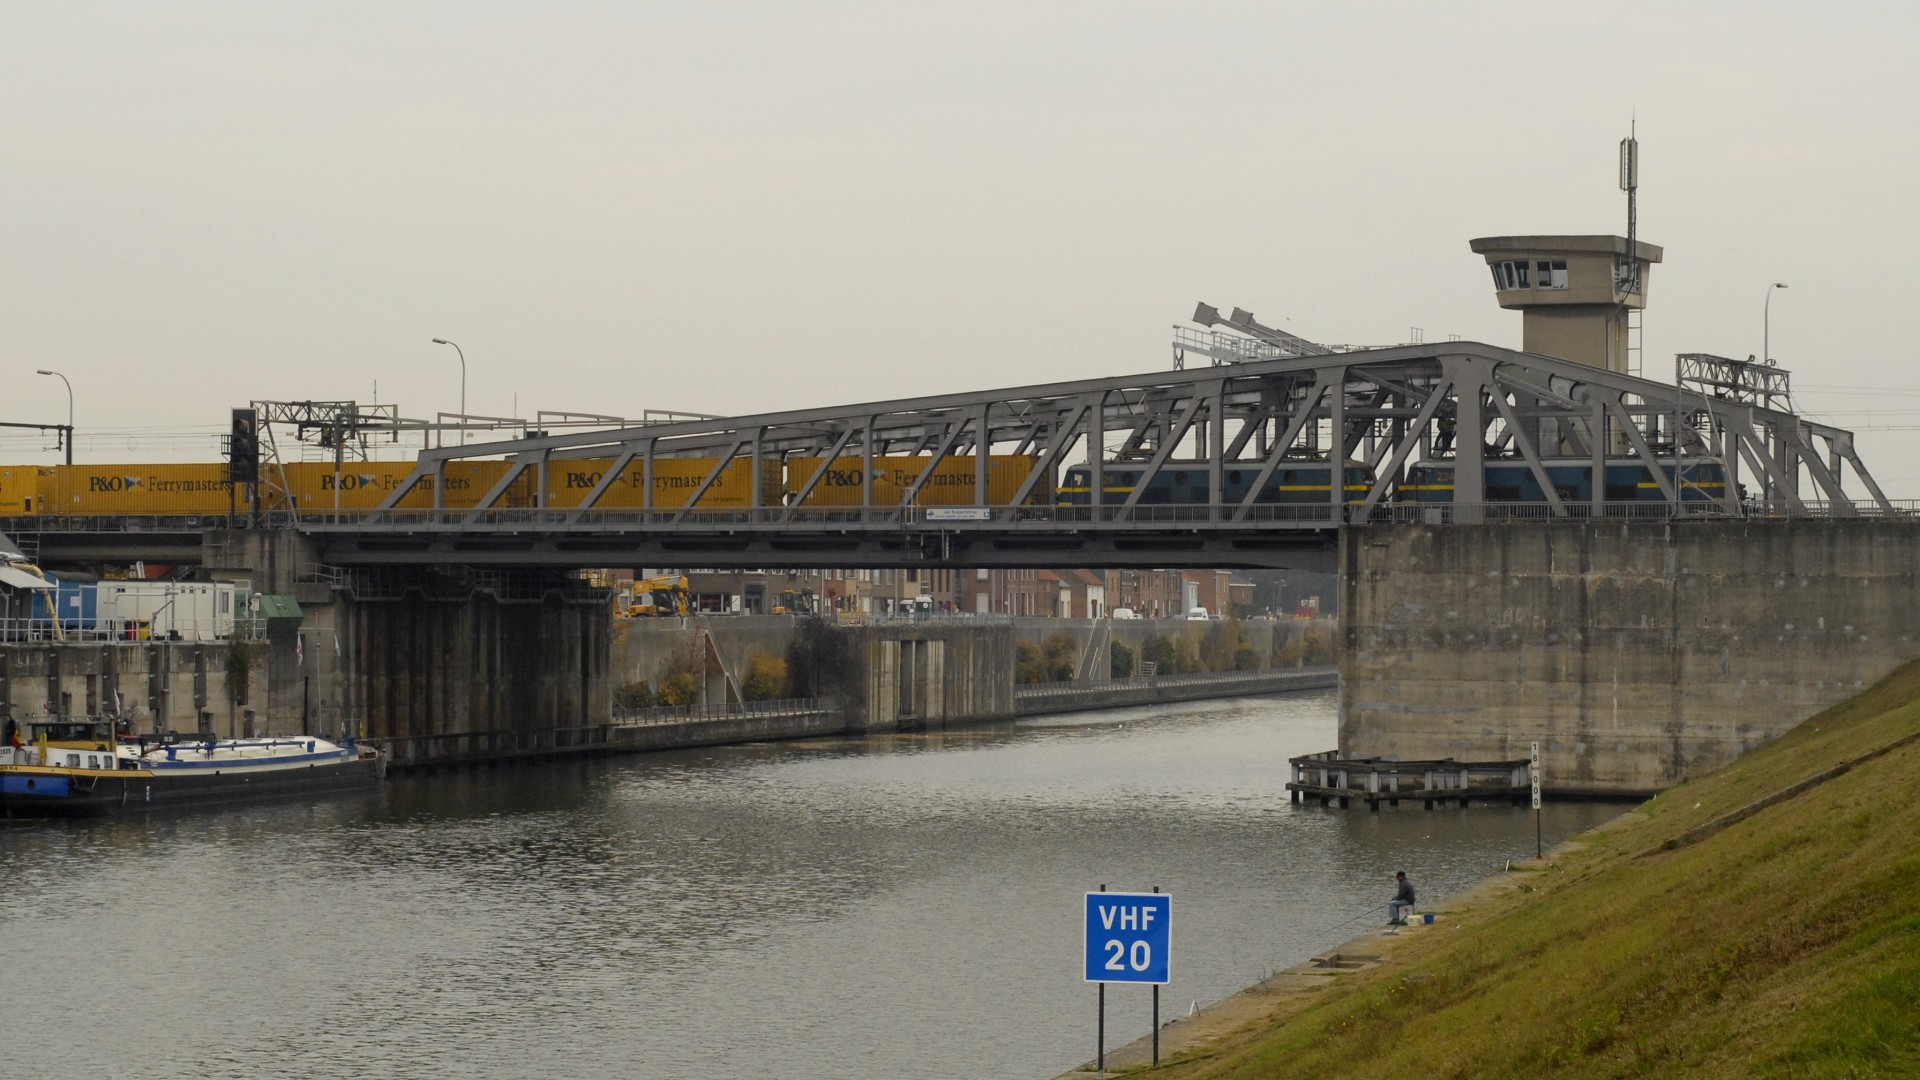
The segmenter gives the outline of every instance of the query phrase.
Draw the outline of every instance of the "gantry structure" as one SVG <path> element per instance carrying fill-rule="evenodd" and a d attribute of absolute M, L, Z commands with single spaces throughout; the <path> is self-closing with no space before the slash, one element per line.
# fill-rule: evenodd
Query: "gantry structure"
<path fill-rule="evenodd" d="M 1897 514 L 1857 454 L 1851 432 L 1801 419 L 1738 362 L 1691 354 L 1672 385 L 1584 364 L 1462 341 L 1351 351 L 1330 350 L 1203 307 L 1201 314 L 1244 334 L 1176 337 L 1175 348 L 1211 361 L 1136 375 L 730 417 L 704 417 L 424 450 L 406 481 L 375 511 L 304 513 L 299 522 L 332 565 L 447 564 L 549 566 L 876 567 L 1331 567 L 1341 529 L 1409 523 L 1440 525 L 1527 520 L 1849 516 Z M 1567 484 L 1567 476 L 1644 466 L 1630 499 L 1608 483 Z M 1531 478 L 1530 498 L 1513 498 L 1509 483 L 1489 492 L 1490 470 Z M 1273 496 L 1277 476 L 1309 474 L 1317 462 L 1321 479 Z M 457 475 L 485 476 L 484 489 L 452 494 Z M 1169 479 L 1201 497 L 1170 496 Z"/>

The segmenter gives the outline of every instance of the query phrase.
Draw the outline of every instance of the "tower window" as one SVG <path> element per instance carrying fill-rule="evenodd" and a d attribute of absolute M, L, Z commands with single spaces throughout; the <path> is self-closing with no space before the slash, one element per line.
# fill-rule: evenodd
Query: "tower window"
<path fill-rule="evenodd" d="M 1523 261 L 1508 261 L 1492 264 L 1492 268 L 1497 290 L 1503 291 L 1529 288 L 1529 262 Z"/>
<path fill-rule="evenodd" d="M 1565 260 L 1536 260 L 1535 267 L 1538 288 L 1564 289 L 1568 287 L 1567 264 Z"/>

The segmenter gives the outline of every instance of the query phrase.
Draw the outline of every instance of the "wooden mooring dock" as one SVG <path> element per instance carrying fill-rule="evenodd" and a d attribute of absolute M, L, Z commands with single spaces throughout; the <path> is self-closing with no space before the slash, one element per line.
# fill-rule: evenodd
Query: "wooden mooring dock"
<path fill-rule="evenodd" d="M 1292 778 L 1286 786 L 1294 803 L 1317 799 L 1322 806 L 1350 807 L 1353 801 L 1364 801 L 1370 811 L 1378 811 L 1383 802 L 1396 809 L 1402 800 L 1417 800 L 1428 810 L 1454 803 L 1465 809 L 1471 800 L 1525 806 L 1532 800 L 1528 760 L 1469 762 L 1454 760 L 1403 761 L 1380 758 L 1341 758 L 1336 750 L 1290 758 Z"/>

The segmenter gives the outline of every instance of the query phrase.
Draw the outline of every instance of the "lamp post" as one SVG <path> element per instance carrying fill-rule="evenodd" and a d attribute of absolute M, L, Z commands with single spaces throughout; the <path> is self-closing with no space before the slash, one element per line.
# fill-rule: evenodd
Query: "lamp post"
<path fill-rule="evenodd" d="M 59 377 L 65 385 L 69 402 L 68 421 L 66 429 L 65 464 L 69 465 L 73 464 L 73 443 L 74 439 L 73 416 L 74 399 L 71 384 L 67 377 L 56 371 L 44 369 L 38 369 L 37 374 Z"/>
<path fill-rule="evenodd" d="M 1771 294 L 1774 289 L 1783 289 L 1788 287 L 1786 283 L 1773 283 L 1768 286 L 1763 307 L 1763 339 L 1762 362 L 1770 366 L 1773 362 L 1770 353 L 1770 306 Z"/>
<path fill-rule="evenodd" d="M 464 424 L 466 412 L 466 370 L 463 352 L 457 344 L 445 339 L 431 339 L 436 344 L 448 345 L 454 347 L 459 358 L 461 369 L 461 394 L 460 398 L 461 426 L 460 442 L 464 446 L 465 438 Z"/>

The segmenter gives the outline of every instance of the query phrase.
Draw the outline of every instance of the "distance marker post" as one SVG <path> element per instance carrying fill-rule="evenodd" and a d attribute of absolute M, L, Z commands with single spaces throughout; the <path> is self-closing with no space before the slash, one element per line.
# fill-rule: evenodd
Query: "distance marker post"
<path fill-rule="evenodd" d="M 1531 780 L 1531 802 L 1536 824 L 1536 859 L 1542 858 L 1541 810 L 1542 804 L 1542 776 L 1540 743 L 1536 741 L 1531 744 L 1530 776 Z"/>

